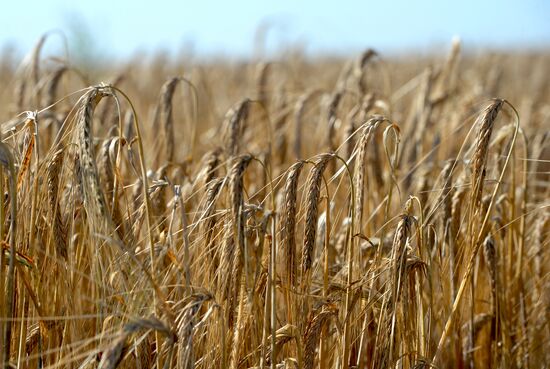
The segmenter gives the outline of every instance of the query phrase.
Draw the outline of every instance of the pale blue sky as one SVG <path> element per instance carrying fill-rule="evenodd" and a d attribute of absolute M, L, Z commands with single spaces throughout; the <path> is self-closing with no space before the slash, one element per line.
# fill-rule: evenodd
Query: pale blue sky
<path fill-rule="evenodd" d="M 210 0 L 172 1 L 165 0 L 137 1 L 96 0 L 92 1 L 47 0 L 41 1 L 10 0 L 3 2 L 0 14 L 0 46 L 10 43 L 26 53 L 44 31 L 60 28 L 70 35 L 71 30 L 78 29 L 93 36 L 93 46 L 112 56 L 130 56 L 137 50 L 153 52 L 159 49 L 181 50 L 192 46 L 199 55 L 224 54 L 248 56 L 253 54 L 255 32 L 261 24 L 269 24 L 265 43 L 270 51 L 282 45 L 301 44 L 310 53 L 328 52 L 344 54 L 352 54 L 371 46 L 383 54 L 404 50 L 418 50 L 422 52 L 448 45 L 454 35 L 460 36 L 466 46 L 475 48 L 489 46 L 497 48 L 550 47 L 550 0 L 499 1 L 467 0 L 443 1 L 412 0 L 340 1 L 289 0 L 269 1 L 256 0 L 214 1 Z"/>

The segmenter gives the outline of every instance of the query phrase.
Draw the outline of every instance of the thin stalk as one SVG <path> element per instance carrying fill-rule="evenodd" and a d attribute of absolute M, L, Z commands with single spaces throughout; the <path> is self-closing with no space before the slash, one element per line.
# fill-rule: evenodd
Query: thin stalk
<path fill-rule="evenodd" d="M 353 272 L 355 239 L 352 235 L 354 229 L 355 209 L 355 194 L 353 186 L 353 175 L 345 159 L 336 154 L 333 154 L 335 158 L 341 161 L 346 169 L 350 181 L 351 201 L 349 212 L 350 212 L 350 226 L 348 229 L 346 238 L 347 252 L 347 263 L 348 270 L 346 291 L 345 314 L 346 319 L 344 323 L 344 331 L 342 357 L 342 369 L 348 369 L 349 364 L 349 360 L 350 332 L 349 334 L 351 317 L 352 293 Z"/>
<path fill-rule="evenodd" d="M 6 289 L 7 300 L 5 303 L 7 307 L 6 316 L 10 319 L 14 317 L 15 299 L 15 290 L 14 286 L 15 280 L 16 239 L 17 233 L 17 204 L 16 181 L 16 174 L 12 152 L 7 145 L 0 141 L 0 157 L 2 164 L 9 173 L 8 182 L 8 189 L 10 201 L 10 238 L 9 242 L 10 248 L 10 256 L 8 270 L 8 279 Z M 5 328 L 4 343 L 4 364 L 9 361 L 10 355 L 12 326 L 12 322 L 8 321 Z"/>
<path fill-rule="evenodd" d="M 510 161 L 515 144 L 518 132 L 520 128 L 520 121 L 519 114 L 515 108 L 506 100 L 503 101 L 514 111 L 516 117 L 515 130 L 511 141 L 509 150 L 501 173 L 498 181 L 492 193 L 488 208 L 483 219 L 479 232 L 473 243 L 473 249 L 466 268 L 466 271 L 460 285 L 449 316 L 445 325 L 432 361 L 435 365 L 438 362 L 446 340 L 450 333 L 454 319 L 458 309 L 467 284 L 474 268 L 476 256 L 482 243 L 481 238 L 485 231 L 496 196 L 503 181 L 506 170 Z"/>

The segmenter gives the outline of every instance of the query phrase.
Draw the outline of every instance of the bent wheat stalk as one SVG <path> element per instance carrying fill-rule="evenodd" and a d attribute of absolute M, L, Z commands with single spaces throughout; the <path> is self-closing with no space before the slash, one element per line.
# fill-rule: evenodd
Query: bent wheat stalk
<path fill-rule="evenodd" d="M 482 244 L 481 236 L 485 233 L 486 228 L 494 201 L 499 190 L 515 146 L 516 139 L 520 128 L 519 121 L 519 115 L 514 107 L 508 101 L 504 100 L 498 99 L 488 107 L 480 117 L 482 123 L 482 128 L 494 124 L 488 120 L 495 120 L 498 112 L 503 103 L 506 103 L 514 112 L 516 116 L 515 128 L 513 136 L 510 143 L 509 150 L 498 181 L 492 193 L 488 208 L 482 222 L 477 235 L 472 241 L 472 249 L 465 273 L 463 277 L 455 298 L 452 308 L 439 341 L 437 348 L 432 361 L 435 365 L 438 361 L 444 345 L 449 334 L 467 284 L 474 268 L 476 256 Z M 475 158 L 479 157 L 478 163 L 484 163 L 483 155 L 487 153 L 483 146 L 484 142 L 488 139 L 486 133 L 479 137 L 477 154 Z M 478 181 L 478 185 L 474 185 L 473 198 L 475 201 L 480 185 Z M 480 169 L 477 173 L 481 173 Z"/>

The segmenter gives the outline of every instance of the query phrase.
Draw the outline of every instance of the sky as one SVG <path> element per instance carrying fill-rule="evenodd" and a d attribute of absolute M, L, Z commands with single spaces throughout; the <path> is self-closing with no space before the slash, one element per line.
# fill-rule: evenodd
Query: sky
<path fill-rule="evenodd" d="M 465 47 L 475 48 L 488 47 L 500 49 L 539 48 L 550 49 L 550 0 L 489 0 L 457 0 L 453 1 L 399 0 L 356 1 L 336 0 L 280 0 L 276 1 L 250 0 L 217 1 L 207 0 L 178 1 L 156 0 L 139 1 L 119 0 L 71 1 L 67 0 L 1 0 L 3 4 L 0 14 L 0 48 L 9 45 L 24 53 L 28 52 L 39 37 L 46 31 L 57 30 L 54 34 L 65 35 L 47 43 L 62 45 L 65 39 L 69 40 L 69 49 L 88 49 L 100 54 L 117 57 L 129 57 L 138 52 L 153 53 L 162 49 L 204 56 L 217 55 L 253 56 L 259 53 L 273 53 L 282 48 L 299 47 L 308 53 L 353 54 L 370 47 L 383 54 L 410 51 L 428 52 L 449 45 L 453 36 L 459 36 Z"/>

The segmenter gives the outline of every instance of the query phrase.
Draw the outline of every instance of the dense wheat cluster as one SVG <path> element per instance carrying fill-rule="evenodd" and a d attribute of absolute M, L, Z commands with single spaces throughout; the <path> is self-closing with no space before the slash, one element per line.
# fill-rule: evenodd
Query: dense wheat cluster
<path fill-rule="evenodd" d="M 76 68 L 65 58 L 43 56 L 44 37 L 19 65 L 2 55 L 0 69 L 1 172 L 0 235 L 3 251 L 0 255 L 0 358 L 17 368 L 405 368 L 541 368 L 550 366 L 550 202 L 550 57 L 542 54 L 463 54 L 457 41 L 446 56 L 391 58 L 370 49 L 352 59 L 309 59 L 294 52 L 271 61 L 213 62 L 156 57 L 103 68 Z"/>

